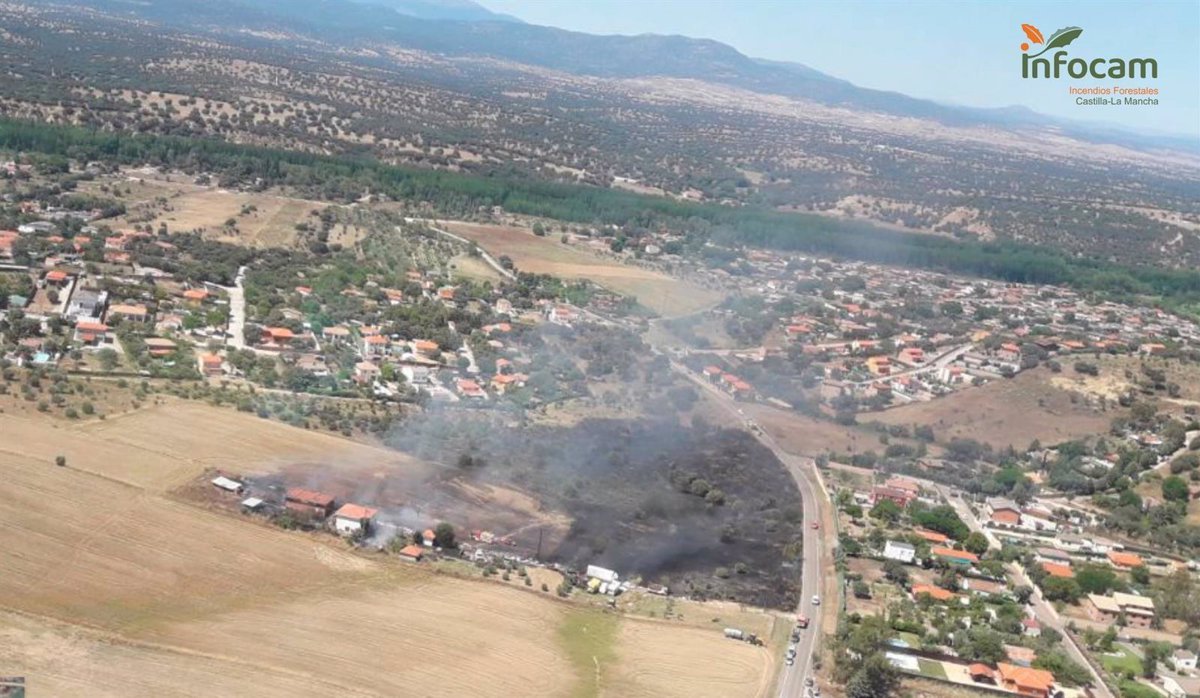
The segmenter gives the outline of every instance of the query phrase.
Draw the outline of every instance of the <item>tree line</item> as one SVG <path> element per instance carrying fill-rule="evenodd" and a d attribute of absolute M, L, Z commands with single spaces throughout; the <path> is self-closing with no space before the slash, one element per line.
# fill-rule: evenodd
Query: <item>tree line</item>
<path fill-rule="evenodd" d="M 866 222 L 841 220 L 813 214 L 782 212 L 759 206 L 738 207 L 682 201 L 618 190 L 533 179 L 499 172 L 484 176 L 390 165 L 374 160 L 364 152 L 339 157 L 229 143 L 222 140 L 146 134 L 131 134 L 13 120 L 0 120 L 0 149 L 61 155 L 83 161 L 99 160 L 111 164 L 148 164 L 218 174 L 226 184 L 237 183 L 259 187 L 287 185 L 327 199 L 350 202 L 368 191 L 395 199 L 428 204 L 447 216 L 472 215 L 480 210 L 498 206 L 509 212 L 598 226 L 611 224 L 633 232 L 665 227 L 696 233 L 719 245 L 756 247 L 975 275 L 1019 283 L 1060 284 L 1122 298 L 1134 295 L 1156 296 L 1179 308 L 1200 301 L 1200 272 L 1125 265 L 1099 259 L 1071 256 L 1058 250 L 1013 242 L 975 242 L 881 228 Z"/>

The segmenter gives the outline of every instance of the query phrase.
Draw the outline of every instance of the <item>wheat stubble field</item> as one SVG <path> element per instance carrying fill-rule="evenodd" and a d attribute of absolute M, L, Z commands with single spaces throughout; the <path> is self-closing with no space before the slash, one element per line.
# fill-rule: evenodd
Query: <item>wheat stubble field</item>
<path fill-rule="evenodd" d="M 610 614 L 560 600 L 538 590 L 435 573 L 381 555 L 357 553 L 331 536 L 288 531 L 179 500 L 171 491 L 213 466 L 240 472 L 267 472 L 295 460 L 338 463 L 339 458 L 404 460 L 393 452 L 203 404 L 170 401 L 103 421 L 67 424 L 41 416 L 0 415 L 0 634 L 0 672 L 27 677 L 34 695 L 77 696 L 247 695 L 476 696 L 765 696 L 773 662 L 769 650 L 722 639 L 720 630 Z M 65 467 L 54 464 L 57 453 L 68 457 Z"/>

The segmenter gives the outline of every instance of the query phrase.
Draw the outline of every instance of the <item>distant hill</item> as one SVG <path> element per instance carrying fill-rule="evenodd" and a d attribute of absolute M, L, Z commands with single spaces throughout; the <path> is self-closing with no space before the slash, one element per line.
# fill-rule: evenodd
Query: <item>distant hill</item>
<path fill-rule="evenodd" d="M 383 6 L 405 15 L 423 19 L 470 21 L 497 21 L 522 22 L 517 18 L 510 15 L 493 12 L 470 0 L 352 0 L 360 4 Z"/>
<path fill-rule="evenodd" d="M 452 56 L 490 57 L 586 76 L 628 78 L 661 76 L 700 80 L 748 90 L 809 100 L 832 106 L 874 111 L 899 116 L 929 119 L 955 126 L 987 125 L 1055 128 L 1073 137 L 1140 148 L 1189 149 L 1200 153 L 1200 144 L 1184 138 L 1136 134 L 1123 129 L 1055 119 L 1022 107 L 974 108 L 947 105 L 894 92 L 860 87 L 801 64 L 754 59 L 718 41 L 673 35 L 596 35 L 524 23 L 512 17 L 495 13 L 470 0 L 157 0 L 153 3 L 135 3 L 128 0 L 79 0 L 81 4 L 133 13 L 182 28 L 205 24 L 232 27 L 272 26 L 350 42 L 393 41 L 411 48 Z"/>
<path fill-rule="evenodd" d="M 755 59 L 717 41 L 679 36 L 601 36 L 512 21 L 466 0 L 73 0 L 9 4 L 2 17 L 7 40 L 0 46 L 0 110 L 19 119 L 92 125 L 107 129 L 208 137 L 331 154 L 366 155 L 397 163 L 626 188 L 661 195 L 869 220 L 916 231 L 973 239 L 1034 242 L 1081 254 L 1178 266 L 1200 265 L 1200 143 L 1052 119 L 1024 108 L 979 109 L 937 103 L 894 92 L 864 88 L 801 64 Z"/>

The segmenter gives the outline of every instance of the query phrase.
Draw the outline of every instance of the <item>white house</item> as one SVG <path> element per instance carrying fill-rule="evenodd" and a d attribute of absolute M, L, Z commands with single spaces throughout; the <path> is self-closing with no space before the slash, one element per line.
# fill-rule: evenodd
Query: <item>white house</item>
<path fill-rule="evenodd" d="M 1028 507 L 1020 511 L 1020 528 L 1031 531 L 1046 531 L 1053 532 L 1058 530 L 1058 522 L 1053 519 L 1052 513 L 1047 510 L 1036 507 Z"/>
<path fill-rule="evenodd" d="M 1170 698 L 1192 698 L 1200 695 L 1200 677 L 1182 675 L 1159 668 L 1157 675 L 1163 689 Z"/>
<path fill-rule="evenodd" d="M 431 371 L 430 367 L 422 365 L 405 364 L 401 368 L 401 372 L 404 376 L 409 384 L 423 384 L 429 382 Z"/>
<path fill-rule="evenodd" d="M 914 560 L 916 552 L 915 547 L 910 544 L 896 541 L 888 540 L 885 545 L 883 553 L 884 557 L 891 560 L 895 560 L 907 564 L 911 564 Z"/>
<path fill-rule="evenodd" d="M 1197 655 L 1189 650 L 1181 648 L 1175 650 L 1172 656 L 1172 660 L 1177 671 L 1193 671 L 1197 669 L 1198 661 Z"/>
<path fill-rule="evenodd" d="M 333 520 L 335 531 L 342 535 L 353 535 L 369 532 L 374 518 L 378 512 L 373 508 L 347 503 L 342 506 L 334 513 Z"/>

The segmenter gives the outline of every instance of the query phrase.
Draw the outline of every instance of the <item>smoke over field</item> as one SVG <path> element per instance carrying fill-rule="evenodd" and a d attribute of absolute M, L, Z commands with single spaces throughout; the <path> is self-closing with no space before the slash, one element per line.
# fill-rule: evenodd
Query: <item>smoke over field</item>
<path fill-rule="evenodd" d="M 743 431 L 714 428 L 688 428 L 668 420 L 587 420 L 572 427 L 519 427 L 495 412 L 432 412 L 406 421 L 390 438 L 391 445 L 422 458 L 449 466 L 437 487 L 441 504 L 456 506 L 469 501 L 471 490 L 531 497 L 523 506 L 495 506 L 503 498 L 493 493 L 480 499 L 477 507 L 456 510 L 459 515 L 486 517 L 489 511 L 503 510 L 516 519 L 526 518 L 516 537 L 524 548 L 541 536 L 543 558 L 575 565 L 600 564 L 695 597 L 731 598 L 763 605 L 786 607 L 796 602 L 795 572 L 784 565 L 798 558 L 803 518 L 795 485 L 774 456 Z M 447 487 L 459 494 L 446 500 Z"/>

